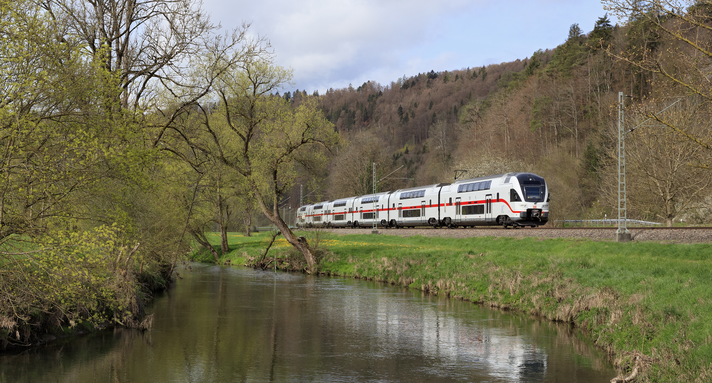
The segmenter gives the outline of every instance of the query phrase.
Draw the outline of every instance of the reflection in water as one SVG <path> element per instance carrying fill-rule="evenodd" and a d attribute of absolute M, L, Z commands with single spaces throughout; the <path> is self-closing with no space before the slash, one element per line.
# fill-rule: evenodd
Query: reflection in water
<path fill-rule="evenodd" d="M 93 382 L 222 382 L 245 381 L 253 382 L 284 381 L 384 382 L 393 381 L 584 382 L 609 380 L 616 373 L 599 353 L 585 345 L 562 326 L 487 309 L 468 303 L 363 281 L 194 265 L 191 270 L 181 271 L 182 279 L 167 293 L 153 302 L 154 330 L 147 332 L 119 329 L 94 334 L 20 354 L 0 356 L 0 382 L 20 381 Z"/>

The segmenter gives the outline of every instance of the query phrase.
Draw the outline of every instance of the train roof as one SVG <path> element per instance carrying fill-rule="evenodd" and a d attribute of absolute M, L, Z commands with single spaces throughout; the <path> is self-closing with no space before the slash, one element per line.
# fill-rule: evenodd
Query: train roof
<path fill-rule="evenodd" d="M 413 191 L 431 188 L 434 187 L 443 186 L 448 184 L 430 184 L 432 185 L 427 185 L 414 187 L 402 189 L 395 190 L 393 193 L 402 192 Z"/>
<path fill-rule="evenodd" d="M 537 175 L 532 173 L 526 172 L 509 172 L 511 173 L 506 173 L 488 176 L 474 178 L 454 181 L 453 184 L 459 184 L 475 182 L 480 181 L 500 179 L 501 178 L 503 179 L 503 183 L 507 183 L 507 179 L 511 177 L 515 177 L 515 178 L 519 179 L 519 176 L 531 175 L 543 179 L 543 177 Z"/>
<path fill-rule="evenodd" d="M 372 193 L 358 196 L 342 198 L 343 199 L 355 198 L 356 199 L 367 197 L 385 195 L 392 192 L 388 191 L 385 191 L 383 192 L 379 192 L 375 194 Z"/>

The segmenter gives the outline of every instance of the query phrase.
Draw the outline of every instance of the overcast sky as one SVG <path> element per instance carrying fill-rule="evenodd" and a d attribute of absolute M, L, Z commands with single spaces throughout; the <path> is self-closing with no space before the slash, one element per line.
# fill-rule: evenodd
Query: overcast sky
<path fill-rule="evenodd" d="M 322 93 L 329 88 L 345 88 L 352 84 L 356 87 L 371 79 L 385 86 L 399 78 L 433 70 L 439 71 L 478 67 L 530 57 L 537 49 L 555 48 L 566 40 L 570 26 L 576 22 L 586 34 L 593 29 L 595 21 L 606 13 L 600 0 L 440 0 L 434 1 L 410 0 L 204 0 L 204 8 L 211 16 L 212 21 L 230 29 L 240 25 L 242 21 L 252 22 L 251 33 L 267 37 L 274 48 L 277 64 L 293 70 L 293 84 L 284 90 L 306 90 L 310 95 L 315 89 Z"/>

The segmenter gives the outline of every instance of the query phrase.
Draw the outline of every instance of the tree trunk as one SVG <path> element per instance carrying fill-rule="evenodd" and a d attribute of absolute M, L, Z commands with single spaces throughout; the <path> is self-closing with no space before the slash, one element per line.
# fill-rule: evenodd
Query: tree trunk
<path fill-rule="evenodd" d="M 227 224 L 225 223 L 226 224 L 221 224 L 221 251 L 223 255 L 227 254 L 229 251 L 228 241 L 227 234 Z"/>
<path fill-rule="evenodd" d="M 191 234 L 198 243 L 202 246 L 208 249 L 213 256 L 217 264 L 218 262 L 219 264 L 219 255 L 215 249 L 209 242 L 205 236 L 204 233 L 193 230 L 189 230 Z"/>
<path fill-rule="evenodd" d="M 221 178 L 218 176 L 217 183 L 217 191 L 218 211 L 219 223 L 221 234 L 221 252 L 223 255 L 228 253 L 229 249 L 227 237 L 227 227 L 230 220 L 230 208 L 222 194 L 221 182 Z"/>
<path fill-rule="evenodd" d="M 246 237 L 250 237 L 251 235 L 251 213 L 249 212 L 247 212 L 243 221 L 245 226 L 245 235 Z"/>
<path fill-rule="evenodd" d="M 278 209 L 275 202 L 274 211 L 270 210 L 266 205 L 258 188 L 256 187 L 252 187 L 260 208 L 265 216 L 274 224 L 289 243 L 303 254 L 307 264 L 307 268 L 306 272 L 310 274 L 316 271 L 316 258 L 308 243 L 304 237 L 297 237 L 279 215 Z"/>

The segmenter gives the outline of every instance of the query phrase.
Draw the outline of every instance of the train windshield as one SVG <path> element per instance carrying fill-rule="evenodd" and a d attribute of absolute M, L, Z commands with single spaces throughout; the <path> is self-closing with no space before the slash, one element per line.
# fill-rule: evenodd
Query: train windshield
<path fill-rule="evenodd" d="M 545 202 L 546 186 L 543 178 L 540 177 L 533 174 L 521 174 L 516 176 L 521 186 L 525 202 Z"/>

